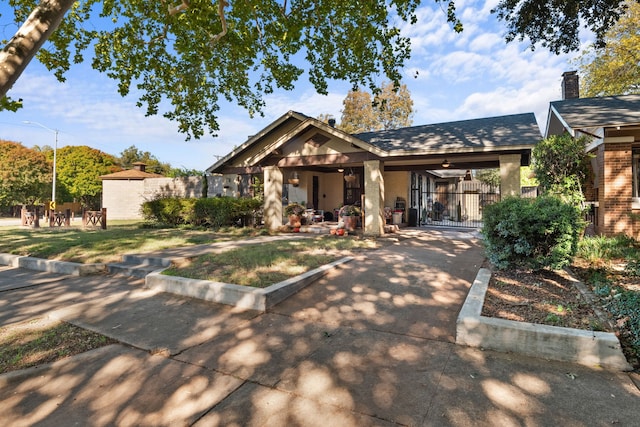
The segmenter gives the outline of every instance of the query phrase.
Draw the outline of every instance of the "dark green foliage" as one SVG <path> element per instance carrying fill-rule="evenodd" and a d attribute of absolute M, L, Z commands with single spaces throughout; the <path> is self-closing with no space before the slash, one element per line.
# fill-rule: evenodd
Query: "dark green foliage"
<path fill-rule="evenodd" d="M 560 135 L 552 135 L 538 143 L 532 150 L 534 172 L 544 194 L 555 196 L 575 206 L 580 206 L 584 199 L 582 188 L 589 174 L 589 166 L 591 155 L 585 152 L 585 146 L 589 142 L 586 137 L 574 138 L 568 133 Z"/>
<path fill-rule="evenodd" d="M 607 307 L 608 311 L 612 313 L 617 318 L 626 321 L 630 335 L 630 340 L 636 356 L 640 356 L 640 292 L 636 291 L 615 289 L 612 291 L 613 295 L 610 303 Z"/>
<path fill-rule="evenodd" d="M 177 198 L 161 198 L 146 202 L 142 205 L 142 211 L 145 219 L 172 226 L 183 225 L 207 226 L 215 228 L 233 225 L 247 225 L 253 222 L 261 207 L 261 202 L 255 199 L 245 198 L 238 199 L 229 197 L 205 198 Z"/>
<path fill-rule="evenodd" d="M 491 262 L 500 269 L 519 267 L 538 269 L 548 267 L 556 269 L 569 265 L 576 253 L 583 224 L 578 210 L 556 198 L 546 197 L 527 199 L 513 197 L 485 207 L 483 232 L 485 239 L 487 255 Z"/>

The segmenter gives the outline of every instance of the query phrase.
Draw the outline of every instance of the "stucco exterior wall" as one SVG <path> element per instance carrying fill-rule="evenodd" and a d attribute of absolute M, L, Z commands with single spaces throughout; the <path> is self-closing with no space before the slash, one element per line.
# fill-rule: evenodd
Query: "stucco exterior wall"
<path fill-rule="evenodd" d="M 403 198 L 408 204 L 409 200 L 408 196 L 409 190 L 409 185 L 410 173 L 401 171 L 399 172 L 384 172 L 384 198 L 386 207 L 395 207 L 395 202 L 398 197 Z"/>
<path fill-rule="evenodd" d="M 320 179 L 320 186 L 319 193 L 320 191 L 319 201 L 320 209 L 331 212 L 335 209 L 340 208 L 343 202 L 344 180 L 341 173 L 333 173 L 329 174 L 324 174 Z"/>

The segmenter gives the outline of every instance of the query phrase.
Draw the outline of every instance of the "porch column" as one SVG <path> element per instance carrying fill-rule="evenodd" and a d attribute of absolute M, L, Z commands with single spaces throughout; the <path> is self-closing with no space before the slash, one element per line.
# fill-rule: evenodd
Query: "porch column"
<path fill-rule="evenodd" d="M 500 178 L 501 182 L 500 186 L 501 192 L 501 197 L 514 196 L 521 196 L 520 178 L 521 154 L 513 154 L 511 155 L 499 155 L 500 171 Z"/>
<path fill-rule="evenodd" d="M 364 161 L 364 181 L 365 203 L 364 235 L 369 236 L 381 236 L 384 232 L 385 219 L 384 216 L 384 180 L 383 175 L 384 167 L 384 163 L 378 160 Z"/>
<path fill-rule="evenodd" d="M 283 175 L 281 169 L 275 166 L 266 166 L 264 169 L 264 217 L 265 227 L 270 230 L 278 230 L 282 225 L 282 217 L 283 213 L 282 206 L 282 197 Z"/>

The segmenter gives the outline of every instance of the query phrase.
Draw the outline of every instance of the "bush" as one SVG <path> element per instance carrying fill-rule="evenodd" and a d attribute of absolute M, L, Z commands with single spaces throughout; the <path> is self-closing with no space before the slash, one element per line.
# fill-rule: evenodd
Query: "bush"
<path fill-rule="evenodd" d="M 243 225 L 254 222 L 254 218 L 261 207 L 261 203 L 258 199 L 221 197 L 196 199 L 192 198 L 160 198 L 144 203 L 142 209 L 145 219 L 172 226 L 182 225 L 182 224 L 220 228 L 224 226 Z"/>
<path fill-rule="evenodd" d="M 173 197 L 165 197 L 156 199 L 143 203 L 142 208 L 142 213 L 145 219 L 155 221 L 159 223 L 174 226 L 182 224 L 190 224 L 194 220 L 193 213 L 193 209 L 196 199 L 189 199 Z"/>
<path fill-rule="evenodd" d="M 518 267 L 537 269 L 548 267 L 556 269 L 569 265 L 577 252 L 578 242 L 585 223 L 580 216 L 579 210 L 553 197 L 543 197 L 531 199 L 513 197 L 485 207 L 483 234 L 485 238 L 486 249 L 488 258 L 499 269 Z"/>

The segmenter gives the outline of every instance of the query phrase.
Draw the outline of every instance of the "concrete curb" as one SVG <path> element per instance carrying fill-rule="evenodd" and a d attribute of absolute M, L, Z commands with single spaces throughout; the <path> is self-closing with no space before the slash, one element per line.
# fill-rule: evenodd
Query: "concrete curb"
<path fill-rule="evenodd" d="M 338 260 L 284 281 L 272 285 L 266 288 L 255 288 L 225 283 L 163 275 L 161 270 L 148 274 L 145 279 L 145 287 L 156 290 L 234 306 L 243 309 L 257 310 L 264 312 L 329 272 L 330 270 L 354 259 L 353 257 L 345 257 Z"/>
<path fill-rule="evenodd" d="M 62 261 L 49 260 L 31 257 L 8 254 L 0 254 L 0 264 L 37 271 L 49 272 L 67 275 L 82 276 L 101 274 L 105 272 L 106 268 L 105 264 L 98 263 L 94 264 L 85 264 Z"/>
<path fill-rule="evenodd" d="M 512 352 L 547 359 L 572 362 L 588 366 L 598 366 L 609 370 L 628 371 L 632 369 L 622 352 L 620 343 L 614 333 L 582 330 L 535 324 L 481 316 L 481 313 L 491 274 L 490 270 L 482 268 L 478 273 L 458 317 L 456 325 L 456 344 L 507 352 Z"/>

